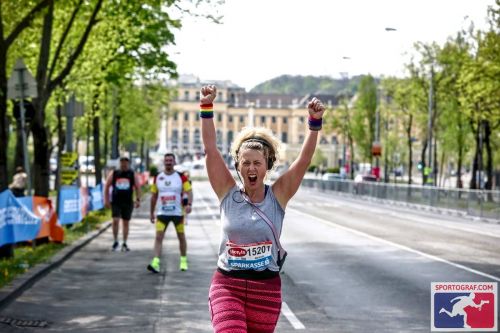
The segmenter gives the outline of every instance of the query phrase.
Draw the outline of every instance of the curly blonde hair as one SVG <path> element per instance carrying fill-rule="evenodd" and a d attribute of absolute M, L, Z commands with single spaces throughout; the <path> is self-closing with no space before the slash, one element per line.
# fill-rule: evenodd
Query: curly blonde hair
<path fill-rule="evenodd" d="M 276 138 L 270 129 L 259 127 L 244 127 L 237 135 L 231 146 L 231 154 L 236 164 L 239 160 L 239 154 L 242 149 L 252 149 L 261 151 L 268 162 L 267 166 L 269 171 L 276 166 L 276 162 L 279 158 L 280 141 Z M 271 168 L 269 164 L 272 164 Z"/>

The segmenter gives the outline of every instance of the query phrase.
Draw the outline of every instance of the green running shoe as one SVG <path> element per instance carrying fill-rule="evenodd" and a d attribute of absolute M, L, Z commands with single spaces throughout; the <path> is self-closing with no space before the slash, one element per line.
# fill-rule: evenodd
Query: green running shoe
<path fill-rule="evenodd" d="M 180 259 L 180 270 L 183 271 L 187 271 L 188 269 L 187 257 L 185 256 L 181 256 Z"/>
<path fill-rule="evenodd" d="M 160 273 L 160 260 L 158 257 L 154 257 L 151 262 L 147 267 L 148 270 L 154 273 Z"/>

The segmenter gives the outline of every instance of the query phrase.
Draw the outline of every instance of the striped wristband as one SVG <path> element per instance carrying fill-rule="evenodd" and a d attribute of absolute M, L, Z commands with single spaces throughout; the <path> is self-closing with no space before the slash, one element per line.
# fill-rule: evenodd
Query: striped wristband
<path fill-rule="evenodd" d="M 310 117 L 308 119 L 309 129 L 313 131 L 317 131 L 321 130 L 322 126 L 322 118 L 318 119 L 317 119 Z"/>
<path fill-rule="evenodd" d="M 210 119 L 208 118 L 213 118 L 213 104 L 200 104 L 200 117 Z"/>

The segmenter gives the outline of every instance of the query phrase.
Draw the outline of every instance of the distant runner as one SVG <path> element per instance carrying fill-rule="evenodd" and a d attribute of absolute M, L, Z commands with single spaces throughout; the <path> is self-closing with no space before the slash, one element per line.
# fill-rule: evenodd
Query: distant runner
<path fill-rule="evenodd" d="M 175 162 L 175 154 L 167 153 L 164 157 L 164 164 L 165 170 L 157 175 L 154 180 L 151 190 L 152 191 L 150 217 L 151 223 L 156 223 L 156 235 L 154 245 L 154 257 L 151 262 L 146 268 L 154 273 L 160 273 L 160 260 L 163 240 L 167 227 L 170 222 L 174 224 L 179 242 L 180 254 L 180 263 L 179 267 L 182 272 L 188 270 L 187 251 L 187 244 L 185 236 L 184 223 L 184 213 L 188 214 L 191 213 L 192 201 L 192 192 L 190 182 L 186 176 L 174 170 Z M 184 208 L 182 203 L 184 194 L 187 194 L 187 198 Z"/>
<path fill-rule="evenodd" d="M 112 247 L 112 251 L 116 251 L 119 246 L 118 238 L 120 217 L 122 219 L 123 227 L 123 241 L 121 250 L 126 252 L 130 251 L 127 242 L 129 231 L 129 224 L 134 207 L 138 208 L 140 204 L 141 192 L 140 187 L 135 175 L 134 171 L 129 168 L 129 159 L 123 156 L 120 160 L 120 168 L 110 173 L 106 181 L 104 193 L 104 201 L 107 208 L 112 208 L 112 218 L 113 216 L 112 228 L 114 240 Z M 134 188 L 136 192 L 136 199 L 134 205 L 133 194 Z M 112 199 L 110 203 L 110 187 L 112 187 L 111 195 Z"/>

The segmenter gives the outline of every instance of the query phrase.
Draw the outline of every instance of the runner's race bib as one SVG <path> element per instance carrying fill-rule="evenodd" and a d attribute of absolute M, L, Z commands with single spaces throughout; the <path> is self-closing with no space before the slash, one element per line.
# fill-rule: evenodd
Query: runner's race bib
<path fill-rule="evenodd" d="M 234 269 L 253 270 L 263 270 L 271 263 L 272 255 L 272 241 L 263 242 L 241 245 L 243 244 L 236 244 L 229 242 L 226 243 L 226 252 L 229 266 Z"/>
<path fill-rule="evenodd" d="M 175 211 L 176 207 L 176 196 L 174 195 L 166 195 L 160 197 L 161 211 L 164 212 L 170 212 Z"/>
<path fill-rule="evenodd" d="M 127 178 L 117 178 L 115 184 L 116 189 L 121 190 L 129 190 L 131 186 L 130 185 L 130 180 Z"/>

